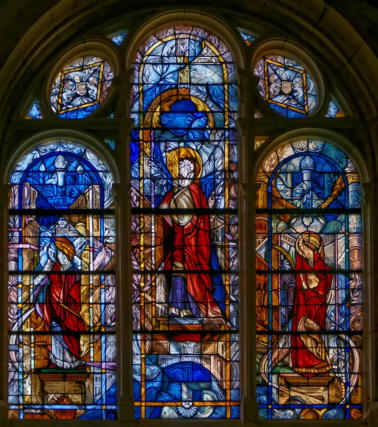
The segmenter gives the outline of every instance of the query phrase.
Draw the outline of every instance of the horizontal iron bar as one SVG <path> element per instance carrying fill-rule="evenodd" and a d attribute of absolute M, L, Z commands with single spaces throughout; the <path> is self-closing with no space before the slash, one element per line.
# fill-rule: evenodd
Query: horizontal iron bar
<path fill-rule="evenodd" d="M 279 209 L 257 208 L 256 211 L 257 214 L 295 214 L 299 215 L 312 214 L 322 215 L 335 213 L 336 214 L 361 214 L 361 208 L 337 209 L 334 208 L 330 209 L 327 208 L 323 209 L 318 208 L 314 209 L 291 208 Z"/>
<path fill-rule="evenodd" d="M 170 274 L 170 273 L 175 274 L 189 274 L 193 273 L 196 274 L 200 273 L 213 274 L 238 274 L 238 270 L 225 270 L 221 269 L 217 270 L 205 270 L 201 269 L 193 270 L 186 269 L 178 270 L 165 270 L 153 269 L 147 270 L 133 270 L 133 274 Z"/>
<path fill-rule="evenodd" d="M 264 336 L 271 335 L 277 336 L 278 335 L 307 335 L 310 333 L 313 335 L 361 335 L 362 337 L 363 331 L 356 331 L 348 330 L 344 331 L 340 330 L 334 331 L 323 330 L 319 331 L 270 331 L 264 331 L 258 330 L 255 334 Z"/>
<path fill-rule="evenodd" d="M 45 216 L 71 215 L 115 215 L 115 209 L 91 209 L 85 208 L 87 209 L 9 209 L 8 211 L 9 215 L 24 215 Z"/>
<path fill-rule="evenodd" d="M 318 269 L 314 270 L 305 270 L 301 269 L 291 270 L 267 270 L 257 269 L 255 274 L 307 274 L 305 273 L 313 274 L 314 272 L 322 274 L 346 274 L 359 273 L 359 274 L 363 272 L 364 271 L 360 269 L 352 270 L 335 269 L 323 270 Z"/>
<path fill-rule="evenodd" d="M 33 270 L 22 270 L 24 271 L 16 270 L 8 270 L 8 275 L 44 275 L 42 274 L 48 275 L 52 274 L 63 275 L 74 275 L 78 274 L 95 275 L 113 275 L 115 274 L 115 270 L 100 270 L 96 271 L 80 270 L 55 271 L 49 270 L 51 271 Z"/>
<path fill-rule="evenodd" d="M 186 209 L 172 208 L 167 209 L 157 208 L 131 208 L 131 214 L 138 215 L 138 214 L 163 215 L 170 215 L 174 214 L 181 215 L 179 214 L 186 215 L 190 214 L 199 215 L 222 215 L 226 214 L 233 215 L 238 215 L 238 209 L 229 209 L 231 208 L 226 209 L 204 208 Z"/>

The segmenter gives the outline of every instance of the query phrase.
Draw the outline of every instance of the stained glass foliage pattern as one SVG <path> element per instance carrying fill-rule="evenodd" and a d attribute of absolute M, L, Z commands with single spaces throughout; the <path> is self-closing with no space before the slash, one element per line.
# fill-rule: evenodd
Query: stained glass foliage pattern
<path fill-rule="evenodd" d="M 307 117 L 315 108 L 317 104 L 318 92 L 315 84 L 310 74 L 296 61 L 290 57 L 278 55 L 267 55 L 260 59 L 255 66 L 254 73 L 258 78 L 258 90 L 260 94 L 268 103 L 271 108 L 278 113 L 289 118 Z"/>
<path fill-rule="evenodd" d="M 329 104 L 327 112 L 325 116 L 326 117 L 330 118 L 334 118 L 345 117 L 345 115 L 344 113 L 339 106 L 337 102 L 333 99 L 332 98 Z"/>
<path fill-rule="evenodd" d="M 362 417 L 362 266 L 362 232 L 360 186 L 358 173 L 353 163 L 343 151 L 326 141 L 307 139 L 284 145 L 269 154 L 262 163 L 256 179 L 260 185 L 257 198 L 256 231 L 257 371 L 257 395 L 260 417 L 266 419 L 357 419 Z"/>
<path fill-rule="evenodd" d="M 43 117 L 40 108 L 39 101 L 37 100 L 35 100 L 31 105 L 26 115 L 25 116 L 26 119 L 42 119 Z"/>
<path fill-rule="evenodd" d="M 116 361 L 114 264 L 115 260 L 115 224 L 111 193 L 112 175 L 104 163 L 90 150 L 79 144 L 60 140 L 38 145 L 24 155 L 14 168 L 10 178 L 8 245 L 8 328 L 9 332 L 8 389 L 9 417 L 20 419 L 114 419 L 116 415 Z"/>
<path fill-rule="evenodd" d="M 235 124 L 237 108 L 237 91 L 233 58 L 225 44 L 213 35 L 199 28 L 190 26 L 175 26 L 163 30 L 151 36 L 141 47 L 135 58 L 134 81 L 131 109 L 135 125 L 131 138 L 132 263 L 134 272 L 132 286 L 134 343 L 133 372 L 135 418 L 239 418 L 238 265 L 238 226 L 237 203 L 238 157 Z"/>
<path fill-rule="evenodd" d="M 124 30 L 116 32 L 115 32 L 111 34 L 108 36 L 115 44 L 119 46 L 127 36 L 128 32 Z"/>
<path fill-rule="evenodd" d="M 114 76 L 113 71 L 109 63 L 102 58 L 91 56 L 85 56 L 73 60 L 62 68 L 56 77 L 51 88 L 50 95 L 50 104 L 52 109 L 60 118 L 69 119 L 84 119 L 97 109 L 103 102 L 107 96 Z"/>

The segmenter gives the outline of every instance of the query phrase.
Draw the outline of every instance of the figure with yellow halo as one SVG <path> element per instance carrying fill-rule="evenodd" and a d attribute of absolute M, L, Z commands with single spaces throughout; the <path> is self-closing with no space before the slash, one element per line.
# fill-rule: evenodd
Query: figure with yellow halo
<path fill-rule="evenodd" d="M 50 244 L 50 246 L 55 246 L 56 249 L 50 251 L 50 257 L 47 263 L 46 269 L 50 271 L 47 276 L 41 275 L 45 279 L 39 284 L 36 306 L 36 311 L 51 331 L 56 333 L 51 336 L 51 348 L 49 352 L 49 358 L 52 367 L 67 369 L 72 369 L 84 363 L 81 357 L 80 350 L 80 333 L 86 329 L 85 323 L 80 314 L 81 307 L 80 302 L 80 281 L 78 275 L 74 274 L 62 274 L 62 272 L 72 270 L 72 263 L 75 253 L 75 248 L 72 242 L 64 236 L 56 236 Z M 55 257 L 51 257 L 53 253 Z"/>
<path fill-rule="evenodd" d="M 332 283 L 332 273 L 327 273 L 330 269 L 324 260 L 324 248 L 322 239 L 317 233 L 306 231 L 300 235 L 296 241 L 296 269 L 300 271 L 296 276 L 296 284 L 295 299 L 293 309 L 293 317 L 292 330 L 302 334 L 292 336 L 292 345 L 291 356 L 292 366 L 297 372 L 301 372 L 307 376 L 322 373 L 329 372 L 331 368 L 324 343 L 320 337 L 320 333 L 326 329 L 327 304 L 326 299 Z"/>
<path fill-rule="evenodd" d="M 307 377 L 317 375 L 327 375 L 331 373 L 332 367 L 326 344 L 321 336 L 327 328 L 326 322 L 327 314 L 327 296 L 332 284 L 332 274 L 329 267 L 324 260 L 324 245 L 321 237 L 316 232 L 306 231 L 299 235 L 295 243 L 296 255 L 295 269 L 297 269 L 294 302 L 292 308 L 292 320 L 289 327 L 295 333 L 290 336 L 285 334 L 277 341 L 271 352 L 267 352 L 260 360 L 260 372 L 264 380 L 268 382 L 266 375 L 267 369 L 266 364 L 271 357 L 271 369 L 283 359 L 289 355 L 289 365 L 296 372 Z"/>
<path fill-rule="evenodd" d="M 169 298 L 169 316 L 174 317 L 184 317 L 223 318 L 221 310 L 213 295 L 211 270 L 211 247 L 209 214 L 201 212 L 197 214 L 195 210 L 203 210 L 208 209 L 208 204 L 199 182 L 202 172 L 202 160 L 198 152 L 188 147 L 180 147 L 166 153 L 167 168 L 172 178 L 172 188 L 164 197 L 160 204 L 160 208 L 174 211 L 165 215 L 163 221 L 163 239 L 164 243 L 163 266 L 164 270 L 168 270 L 167 279 L 170 285 Z"/>

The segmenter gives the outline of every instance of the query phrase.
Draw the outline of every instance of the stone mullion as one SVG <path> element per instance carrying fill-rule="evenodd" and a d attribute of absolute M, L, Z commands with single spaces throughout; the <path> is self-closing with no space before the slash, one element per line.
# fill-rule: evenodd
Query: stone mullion
<path fill-rule="evenodd" d="M 239 168 L 240 174 L 239 197 L 239 217 L 240 229 L 239 233 L 240 263 L 240 325 L 241 379 L 242 412 L 241 416 L 244 421 L 251 422 L 258 420 L 258 411 L 256 397 L 256 365 L 255 326 L 256 322 L 255 299 L 255 283 L 254 250 L 255 233 L 254 228 L 254 210 L 255 192 L 253 163 L 254 149 L 254 131 L 253 126 L 254 102 L 252 97 L 254 80 L 250 72 L 239 69 L 239 114 L 238 118 L 239 144 Z"/>
<path fill-rule="evenodd" d="M 0 293 L 0 330 L 5 332 L 1 334 L 0 349 L 0 424 L 5 427 L 8 426 L 8 343 L 8 324 L 7 320 L 8 294 L 7 290 L 8 278 L 8 244 L 7 246 L 8 239 L 7 234 L 8 230 L 8 197 L 9 185 L 3 184 L 0 188 L 0 241 L 3 242 L 0 249 L 0 276 L 2 279 L 2 290 Z"/>
<path fill-rule="evenodd" d="M 118 240 L 117 271 L 117 315 L 118 349 L 118 418 L 121 423 L 133 423 L 134 413 L 132 388 L 133 384 L 133 368 L 132 363 L 133 359 L 132 340 L 132 313 L 131 290 L 132 270 L 130 253 L 131 249 L 130 233 L 131 227 L 130 192 L 130 152 L 129 145 L 131 132 L 133 124 L 129 117 L 128 101 L 131 89 L 131 83 L 132 69 L 121 75 L 119 86 L 119 92 L 117 110 L 117 114 L 120 125 L 116 141 L 115 158 L 119 172 L 119 183 L 115 185 L 114 192 L 116 196 L 116 219 Z"/>

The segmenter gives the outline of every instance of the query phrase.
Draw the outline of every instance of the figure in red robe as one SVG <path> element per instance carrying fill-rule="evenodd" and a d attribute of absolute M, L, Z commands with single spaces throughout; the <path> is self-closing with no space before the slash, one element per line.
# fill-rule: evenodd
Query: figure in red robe
<path fill-rule="evenodd" d="M 73 368 L 83 363 L 81 359 L 80 348 L 80 332 L 85 331 L 85 323 L 80 314 L 80 283 L 76 274 L 63 274 L 59 272 L 69 270 L 75 251 L 73 244 L 66 237 L 56 237 L 54 242 L 57 249 L 57 258 L 52 268 L 52 272 L 48 275 L 50 284 L 45 288 L 44 297 L 44 302 L 39 304 L 45 322 L 50 325 L 50 329 L 55 332 L 61 332 L 52 336 L 50 359 L 53 364 L 60 368 Z"/>
<path fill-rule="evenodd" d="M 296 275 L 296 287 L 293 314 L 292 332 L 300 332 L 292 336 L 292 345 L 291 356 L 292 366 L 295 371 L 308 375 L 329 372 L 331 368 L 324 342 L 319 334 L 326 329 L 326 319 L 327 309 L 326 302 L 327 294 L 331 286 L 332 274 L 327 272 L 331 269 L 324 261 L 324 251 L 322 239 L 318 234 L 308 231 L 300 235 L 296 242 L 296 269 L 302 271 Z"/>
<path fill-rule="evenodd" d="M 212 293 L 212 283 L 210 271 L 210 258 L 211 254 L 210 237 L 210 223 L 208 214 L 194 214 L 195 209 L 206 210 L 208 206 L 206 198 L 198 182 L 202 169 L 202 161 L 199 153 L 189 147 L 181 147 L 167 153 L 167 167 L 171 174 L 173 181 L 172 189 L 164 196 L 159 208 L 175 210 L 164 216 L 163 224 L 164 246 L 164 269 L 172 272 L 166 276 L 170 282 L 169 305 L 169 315 L 175 317 L 185 317 L 222 318 L 222 313 Z M 181 209 L 188 209 L 188 212 L 180 212 Z"/>

